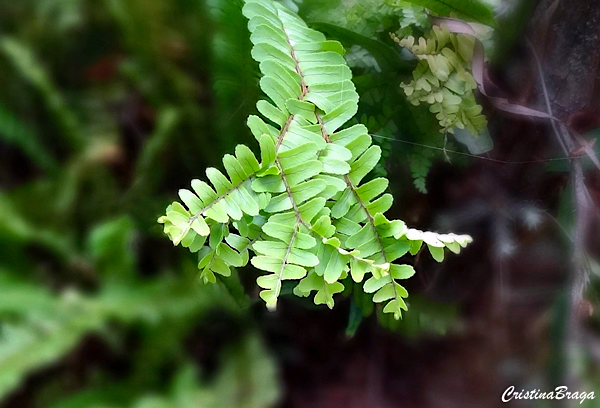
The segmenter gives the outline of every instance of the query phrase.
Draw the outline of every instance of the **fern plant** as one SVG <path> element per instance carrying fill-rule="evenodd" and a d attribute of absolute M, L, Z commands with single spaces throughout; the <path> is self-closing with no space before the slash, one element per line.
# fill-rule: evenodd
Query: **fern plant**
<path fill-rule="evenodd" d="M 396 262 L 408 252 L 416 254 L 425 242 L 434 258 L 439 261 L 443 259 L 445 247 L 456 253 L 471 240 L 470 236 L 426 232 L 410 229 L 400 220 L 388 220 L 384 214 L 392 205 L 392 195 L 385 193 L 389 181 L 380 177 L 361 183 L 380 160 L 381 148 L 373 144 L 365 126 L 342 127 L 357 113 L 358 95 L 351 80 L 351 72 L 342 56 L 344 51 L 340 43 L 326 40 L 323 34 L 309 28 L 294 12 L 271 0 L 247 0 L 242 11 L 249 20 L 253 58 L 258 61 L 261 74 L 260 87 L 269 99 L 257 102 L 257 108 L 263 117 L 249 116 L 248 125 L 260 147 L 260 160 L 245 145 L 237 145 L 234 155 L 224 155 L 223 164 L 227 175 L 212 167 L 205 170 L 209 183 L 199 180 L 191 181 L 192 190 L 179 190 L 181 202 L 173 202 L 159 221 L 174 244 L 180 244 L 198 255 L 201 276 L 205 282 L 216 282 L 216 274 L 226 277 L 231 274 L 231 267 L 242 267 L 249 263 L 266 273 L 256 280 L 261 289 L 260 296 L 271 310 L 275 308 L 285 280 L 298 281 L 293 294 L 306 297 L 315 292 L 314 303 L 334 307 L 333 295 L 344 290 L 344 282 L 349 277 L 367 293 L 374 293 L 372 301 L 384 304 L 383 311 L 399 319 L 408 293 L 397 281 L 414 275 L 413 266 Z"/>
<path fill-rule="evenodd" d="M 474 46 L 474 39 L 465 35 L 450 33 L 443 24 L 441 27 L 434 26 L 430 32 L 417 40 L 412 36 L 401 39 L 393 35 L 392 36 L 397 43 L 411 51 L 420 62 L 413 72 L 413 78 L 411 82 L 401 85 L 409 101 L 415 105 L 426 103 L 430 106 L 430 111 L 435 114 L 441 127 L 440 132 L 445 133 L 454 133 L 454 128 L 468 129 L 473 135 L 477 135 L 483 131 L 487 124 L 485 116 L 481 114 L 483 108 L 476 102 L 473 91 L 477 85 L 471 73 L 470 68 Z"/>

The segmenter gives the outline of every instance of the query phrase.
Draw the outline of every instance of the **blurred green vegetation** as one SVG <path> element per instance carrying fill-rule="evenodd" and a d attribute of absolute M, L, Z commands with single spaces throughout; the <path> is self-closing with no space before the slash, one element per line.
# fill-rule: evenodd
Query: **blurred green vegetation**
<path fill-rule="evenodd" d="M 224 152 L 250 138 L 244 122 L 258 95 L 245 20 L 241 13 L 241 1 L 151 0 L 28 0 L 0 2 L 0 337 L 0 399 L 8 407 L 228 407 L 269 407 L 278 399 L 280 389 L 274 363 L 251 321 L 248 309 L 229 294 L 242 288 L 198 284 L 195 262 L 164 239 L 156 219 L 179 188 L 209 165 L 217 165 Z M 206 349 L 216 368 L 202 374 L 192 362 L 199 356 L 185 345 L 190 333 L 210 331 L 216 312 L 227 324 L 222 341 Z"/>

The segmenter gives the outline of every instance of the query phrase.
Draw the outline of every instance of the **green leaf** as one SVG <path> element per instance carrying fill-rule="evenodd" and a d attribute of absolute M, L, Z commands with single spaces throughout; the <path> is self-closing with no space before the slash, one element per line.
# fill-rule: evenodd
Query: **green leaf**
<path fill-rule="evenodd" d="M 390 276 L 394 279 L 407 279 L 414 275 L 415 271 L 413 267 L 405 264 L 401 265 L 396 264 L 392 264 L 391 266 L 390 264 Z"/>
<path fill-rule="evenodd" d="M 367 280 L 363 286 L 363 288 L 366 293 L 371 293 L 375 292 L 381 288 L 385 285 L 390 282 L 389 278 L 375 278 L 375 275 Z"/>
<path fill-rule="evenodd" d="M 368 51 L 377 61 L 382 70 L 389 72 L 405 72 L 413 69 L 412 64 L 402 59 L 399 54 L 395 49 L 384 43 L 370 38 L 340 26 L 322 22 L 311 22 L 311 26 L 340 41 L 347 46 L 357 45 Z"/>
<path fill-rule="evenodd" d="M 397 299 L 392 300 L 384 307 L 383 312 L 386 313 L 393 313 L 394 317 L 396 320 L 400 319 L 402 314 L 402 310 L 407 310 L 407 307 L 405 303 L 401 298 L 397 298 Z"/>
<path fill-rule="evenodd" d="M 427 244 L 428 248 L 433 258 L 438 262 L 442 262 L 444 258 L 444 248 L 442 247 L 438 247 Z"/>
<path fill-rule="evenodd" d="M 358 258 L 352 257 L 350 261 L 350 266 L 351 276 L 353 280 L 357 283 L 359 283 L 363 281 L 365 273 L 369 270 L 371 265 L 368 261 Z"/>
<path fill-rule="evenodd" d="M 322 165 L 320 161 L 316 160 L 310 160 L 305 162 L 289 168 L 285 169 L 285 174 L 290 187 L 293 187 L 297 185 L 301 182 L 306 180 L 320 173 L 322 169 Z"/>
<path fill-rule="evenodd" d="M 210 229 L 203 218 L 201 217 L 196 217 L 191 223 L 191 228 L 198 234 L 202 236 L 208 236 L 210 232 Z"/>
<path fill-rule="evenodd" d="M 357 188 L 357 192 L 361 200 L 365 202 L 369 202 L 384 192 L 387 188 L 389 184 L 388 180 L 380 177 L 372 180 L 364 184 Z"/>
<path fill-rule="evenodd" d="M 269 241 L 258 241 L 253 244 L 253 248 L 256 252 L 272 258 L 283 259 L 288 250 L 288 246 L 285 242 Z M 299 248 L 291 248 L 289 254 L 287 254 L 289 262 L 295 264 L 308 267 L 316 266 L 319 262 L 319 260 L 315 254 Z"/>
<path fill-rule="evenodd" d="M 337 282 L 330 284 L 326 282 L 323 277 L 318 275 L 315 273 L 311 273 L 301 281 L 294 290 L 294 293 L 299 296 L 308 296 L 312 290 L 317 290 L 314 300 L 315 304 L 326 304 L 329 308 L 333 308 L 334 304 L 333 294 L 340 293 L 344 290 L 343 283 Z"/>
<path fill-rule="evenodd" d="M 352 183 L 356 185 L 372 170 L 379 161 L 381 156 L 381 148 L 376 145 L 372 145 L 359 159 L 352 163 L 350 172 L 349 173 L 349 177 Z"/>
<path fill-rule="evenodd" d="M 346 246 L 352 248 L 358 248 L 359 246 L 363 246 L 367 243 L 377 238 L 375 234 L 371 225 L 365 224 L 360 230 L 351 236 L 346 240 Z"/>
<path fill-rule="evenodd" d="M 222 195 L 226 193 L 232 186 L 231 182 L 216 168 L 206 168 L 206 174 L 208 178 L 211 182 L 215 188 L 217 194 Z"/>
<path fill-rule="evenodd" d="M 315 272 L 320 275 L 322 275 L 327 283 L 331 284 L 339 280 L 342 275 L 345 271 L 346 266 L 348 262 L 348 257 L 339 252 L 337 247 L 325 243 L 321 245 L 321 247 L 317 255 L 319 261 L 315 268 Z"/>
<path fill-rule="evenodd" d="M 179 196 L 182 201 L 188 208 L 191 213 L 197 213 L 203 210 L 204 204 L 195 194 L 188 190 L 184 189 L 180 189 L 178 193 Z"/>
<path fill-rule="evenodd" d="M 351 189 L 346 189 L 340 198 L 336 202 L 332 209 L 331 215 L 335 218 L 341 218 L 347 214 L 351 206 L 357 202 L 355 197 Z"/>
<path fill-rule="evenodd" d="M 388 283 L 377 291 L 373 297 L 373 301 L 376 303 L 380 303 L 385 301 L 396 297 L 396 294 L 394 288 L 394 284 L 395 283 L 392 282 Z"/>
<path fill-rule="evenodd" d="M 319 150 L 319 148 L 315 143 L 310 142 L 301 144 L 289 149 L 285 150 L 281 150 L 277 155 L 279 159 L 280 163 L 283 168 L 288 168 L 314 159 L 316 155 Z M 314 105 L 313 108 L 314 111 Z"/>
<path fill-rule="evenodd" d="M 288 242 L 291 240 L 294 233 L 294 226 L 290 226 L 285 224 L 280 224 L 272 221 L 268 221 L 263 227 L 263 231 L 268 235 L 274 238 L 277 238 L 284 242 Z M 301 232 L 296 233 L 296 240 L 295 247 L 303 249 L 310 249 L 316 245 L 315 239 L 311 236 Z"/>
<path fill-rule="evenodd" d="M 496 24 L 491 7 L 479 0 L 404 0 L 410 3 L 425 7 L 435 14 L 442 16 L 450 16 L 453 14 L 460 18 L 469 20 L 489 25 L 494 27 Z"/>
<path fill-rule="evenodd" d="M 244 265 L 241 255 L 222 241 L 217 247 L 215 252 L 217 256 L 221 258 L 226 264 L 236 267 L 240 267 Z"/>

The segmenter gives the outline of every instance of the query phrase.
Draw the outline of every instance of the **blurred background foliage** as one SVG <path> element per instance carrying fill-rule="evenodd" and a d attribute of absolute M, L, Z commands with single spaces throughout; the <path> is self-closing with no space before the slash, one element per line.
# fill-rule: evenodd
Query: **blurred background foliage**
<path fill-rule="evenodd" d="M 198 283 L 196 264 L 165 241 L 155 219 L 178 188 L 209 165 L 217 165 L 222 153 L 249 138 L 244 119 L 258 96 L 245 19 L 240 13 L 241 1 L 93 0 L 30 0 L 0 2 L 0 291 L 0 398 L 7 407 L 248 407 L 271 407 L 281 394 L 275 364 L 248 312 L 225 286 L 205 286 Z M 210 341 L 199 346 L 189 338 L 195 334 Z"/>
<path fill-rule="evenodd" d="M 286 342 L 290 332 L 305 340 L 355 335 L 361 322 L 360 297 L 346 302 L 335 312 L 325 312 L 301 300 L 287 301 L 288 314 L 267 314 L 257 300 L 251 269 L 215 285 L 201 285 L 193 257 L 184 249 L 173 248 L 155 221 L 180 188 L 205 172 L 206 166 L 220 166 L 220 158 L 241 142 L 253 147 L 253 139 L 244 122 L 260 97 L 257 66 L 250 56 L 251 44 L 239 0 L 0 0 L 0 399 L 2 407 L 101 408 L 159 408 L 192 407 L 263 408 L 275 406 L 286 390 L 279 359 L 296 368 L 303 355 Z M 427 192 L 426 177 L 433 163 L 447 158 L 447 149 L 480 154 L 492 148 L 489 134 L 445 139 L 428 107 L 410 105 L 399 84 L 410 81 L 415 62 L 395 44 L 388 34 L 421 36 L 431 28 L 423 7 L 396 0 L 285 0 L 287 4 L 319 30 L 344 44 L 361 100 L 356 120 L 365 124 L 385 153 L 376 173 L 392 175 L 391 192 L 402 198 L 393 210 L 414 227 L 423 226 L 423 210 L 432 207 L 415 191 Z M 461 292 L 454 296 L 411 296 L 411 307 L 402 322 L 386 321 L 382 315 L 379 322 L 405 343 L 423 334 L 442 335 L 463 323 L 459 320 Z M 497 30 L 511 33 L 487 48 L 490 55 L 509 49 L 519 33 L 506 28 L 526 15 L 519 11 Z M 333 346 L 313 351 L 305 359 L 345 358 Z M 300 331 L 310 318 L 318 319 L 334 333 Z M 468 162 L 461 156 L 452 156 L 452 164 L 459 167 Z M 365 330 L 381 330 L 372 318 Z M 303 376 L 300 384 L 313 384 Z"/>

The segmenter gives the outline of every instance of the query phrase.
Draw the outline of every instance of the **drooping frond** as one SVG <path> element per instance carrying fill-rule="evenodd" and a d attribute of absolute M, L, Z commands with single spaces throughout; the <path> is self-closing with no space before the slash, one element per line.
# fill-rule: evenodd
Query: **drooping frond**
<path fill-rule="evenodd" d="M 167 214 L 159 219 L 172 241 L 199 253 L 199 267 L 205 282 L 215 282 L 216 275 L 229 276 L 231 267 L 246 266 L 252 251 L 251 265 L 267 273 L 258 278 L 257 283 L 262 289 L 260 295 L 270 309 L 275 308 L 285 279 L 300 281 L 293 291 L 297 296 L 307 296 L 316 290 L 315 303 L 334 307 L 333 295 L 344 290 L 343 280 L 350 274 L 355 282 L 364 284 L 364 292 L 375 292 L 374 302 L 388 302 L 384 309 L 399 318 L 407 292 L 396 281 L 413 275 L 413 267 L 392 263 L 427 240 L 424 235 L 413 232 L 400 220 L 388 221 L 383 214 L 392 206 L 392 196 L 386 192 L 388 180 L 379 178 L 360 184 L 379 161 L 381 151 L 373 145 L 364 125 L 342 128 L 357 112 L 358 95 L 351 80 L 351 72 L 342 56 L 344 51 L 338 42 L 328 40 L 319 32 L 309 28 L 300 18 L 282 5 L 271 0 L 247 0 L 242 12 L 249 20 L 253 58 L 258 61 L 261 74 L 260 87 L 267 97 L 256 104 L 261 116 L 249 116 L 248 125 L 260 148 L 260 163 L 246 146 L 237 146 L 235 156 L 226 155 L 222 161 L 227 175 L 216 169 L 207 169 L 206 175 L 211 184 L 198 180 L 192 181 L 192 190 L 180 190 L 179 195 L 185 206 L 176 202 L 167 207 Z"/>
<path fill-rule="evenodd" d="M 284 279 L 300 279 L 306 276 L 307 269 L 319 265 L 317 240 L 312 229 L 312 222 L 318 215 L 327 217 L 329 209 L 325 207 L 326 200 L 322 193 L 331 196 L 343 187 L 331 175 L 344 174 L 350 169 L 346 161 L 351 153 L 343 147 L 329 146 L 322 136 L 318 115 L 323 115 L 332 130 L 337 129 L 353 116 L 357 109 L 358 96 L 351 81 L 351 73 L 342 56 L 343 49 L 339 43 L 327 41 L 321 33 L 308 28 L 302 20 L 279 4 L 262 1 L 248 1 L 243 11 L 248 18 L 254 46 L 252 55 L 260 64 L 262 88 L 271 101 L 260 101 L 256 107 L 274 126 L 256 117 L 250 117 L 249 124 L 253 133 L 263 146 L 269 144 L 264 138 L 271 137 L 274 143 L 274 163 L 271 169 L 265 169 L 264 175 L 254 181 L 252 186 L 255 190 L 273 194 L 271 201 L 264 211 L 271 214 L 263 228 L 266 237 L 252 245 L 258 255 L 252 259 L 253 266 L 270 273 L 259 278 L 258 283 L 263 289 L 261 296 L 270 308 L 275 307 Z"/>

